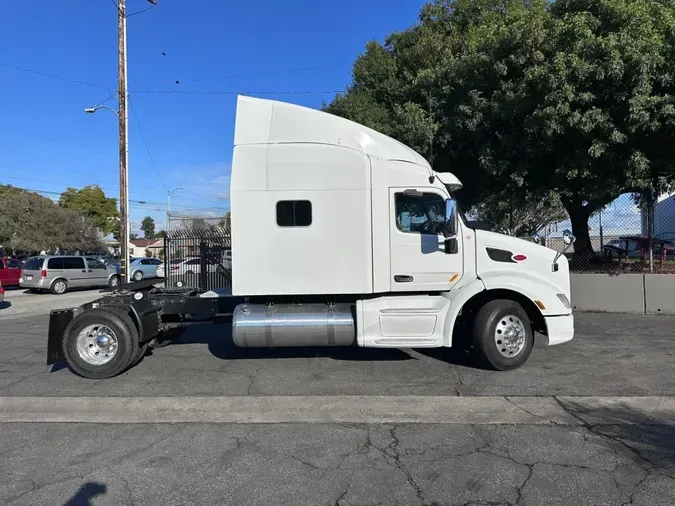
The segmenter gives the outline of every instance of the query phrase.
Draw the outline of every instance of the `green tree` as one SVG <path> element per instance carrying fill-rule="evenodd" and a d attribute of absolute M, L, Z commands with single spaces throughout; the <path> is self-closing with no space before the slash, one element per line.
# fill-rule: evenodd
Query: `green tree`
<path fill-rule="evenodd" d="M 144 239 L 153 239 L 155 236 L 155 223 L 153 217 L 147 216 L 142 220 L 140 228 L 144 235 Z"/>
<path fill-rule="evenodd" d="M 225 215 L 219 222 L 218 226 L 226 229 L 230 229 L 231 225 L 231 213 L 229 210 Z"/>
<path fill-rule="evenodd" d="M 381 44 L 371 41 L 353 66 L 353 80 L 347 90 L 325 106 L 326 111 L 353 119 L 396 138 L 425 155 L 438 171 L 451 170 L 465 183 L 458 197 L 466 207 L 488 209 L 497 223 L 513 218 L 514 210 L 527 217 L 541 209 L 541 200 L 550 198 L 552 217 L 558 216 L 560 202 L 570 217 L 576 238 L 575 255 L 587 258 L 593 254 L 588 231 L 588 218 L 623 193 L 642 192 L 648 186 L 666 187 L 673 179 L 675 116 L 675 82 L 672 77 L 675 64 L 675 3 L 640 0 L 438 0 L 423 7 L 417 24 L 405 31 L 393 33 Z M 506 205 L 499 205 L 499 195 L 508 196 Z"/>
<path fill-rule="evenodd" d="M 151 250 L 147 248 L 145 250 L 145 256 L 149 258 L 152 258 L 153 256 L 153 254 Z"/>
<path fill-rule="evenodd" d="M 157 239 L 162 239 L 166 238 L 166 234 L 167 235 L 165 230 L 161 230 L 155 234 L 154 237 Z"/>
<path fill-rule="evenodd" d="M 135 240 L 139 239 L 139 237 L 137 233 L 131 232 L 129 235 L 129 240 Z"/>
<path fill-rule="evenodd" d="M 58 206 L 49 199 L 32 192 L 8 186 L 0 186 L 0 245 L 10 249 L 24 251 L 62 251 L 95 250 L 101 248 L 102 244 L 97 229 L 88 217 L 80 214 L 76 211 Z"/>
<path fill-rule="evenodd" d="M 106 197 L 102 189 L 97 185 L 89 185 L 79 189 L 68 187 L 61 195 L 58 202 L 61 207 L 74 210 L 87 216 L 96 227 L 105 235 L 113 233 L 116 229 L 116 219 L 118 215 L 116 203 L 116 199 Z"/>

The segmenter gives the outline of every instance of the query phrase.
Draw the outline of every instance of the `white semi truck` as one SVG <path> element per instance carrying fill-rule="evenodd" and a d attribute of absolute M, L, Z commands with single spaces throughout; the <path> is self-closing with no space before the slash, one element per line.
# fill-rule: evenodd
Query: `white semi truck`
<path fill-rule="evenodd" d="M 172 329 L 210 321 L 231 321 L 233 343 L 239 347 L 338 346 L 401 348 L 452 347 L 459 337 L 469 338 L 473 350 L 485 366 L 501 371 L 520 367 L 531 354 L 535 331 L 545 335 L 550 346 L 572 340 L 574 332 L 568 263 L 563 254 L 531 242 L 472 228 L 458 209 L 454 196 L 463 186 L 452 173 L 436 173 L 423 157 L 398 141 L 356 123 L 316 110 L 282 102 L 239 96 L 237 104 L 231 182 L 232 291 L 216 297 L 195 287 L 157 288 L 146 282 L 123 285 L 91 304 L 51 313 L 48 346 L 48 364 L 64 359 L 72 371 L 87 378 L 98 379 L 113 377 L 139 362 L 148 347 L 163 341 Z M 575 239 L 566 233 L 566 244 Z"/>

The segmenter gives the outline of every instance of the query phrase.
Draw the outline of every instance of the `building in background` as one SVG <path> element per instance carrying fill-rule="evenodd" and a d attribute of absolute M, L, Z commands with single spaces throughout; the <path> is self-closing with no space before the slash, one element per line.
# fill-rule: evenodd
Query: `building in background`
<path fill-rule="evenodd" d="M 160 253 L 164 248 L 164 241 L 163 237 L 158 239 L 131 239 L 128 244 L 129 255 L 133 257 L 141 257 L 146 256 L 146 250 L 150 251 L 153 257 L 160 258 Z"/>
<path fill-rule="evenodd" d="M 653 237 L 657 239 L 669 241 L 675 241 L 675 192 L 671 192 L 658 197 L 654 205 L 653 232 Z M 646 206 L 642 206 L 641 212 L 642 232 L 642 236 L 648 236 L 648 214 Z"/>

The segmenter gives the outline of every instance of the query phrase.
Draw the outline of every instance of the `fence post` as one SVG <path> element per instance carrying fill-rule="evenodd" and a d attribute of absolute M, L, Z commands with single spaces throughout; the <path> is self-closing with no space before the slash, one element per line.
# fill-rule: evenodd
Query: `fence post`
<path fill-rule="evenodd" d="M 208 267 L 207 256 L 207 244 L 205 241 L 201 241 L 199 246 L 200 248 L 200 284 L 202 290 L 207 290 L 208 280 L 207 265 Z"/>

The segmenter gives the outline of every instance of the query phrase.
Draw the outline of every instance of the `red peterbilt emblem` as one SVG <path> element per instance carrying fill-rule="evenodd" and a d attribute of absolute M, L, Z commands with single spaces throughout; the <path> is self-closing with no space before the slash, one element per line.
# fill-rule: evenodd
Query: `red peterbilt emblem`
<path fill-rule="evenodd" d="M 512 258 L 514 261 L 519 262 L 525 261 L 527 258 L 527 256 L 522 254 L 517 254 L 512 257 Z"/>

